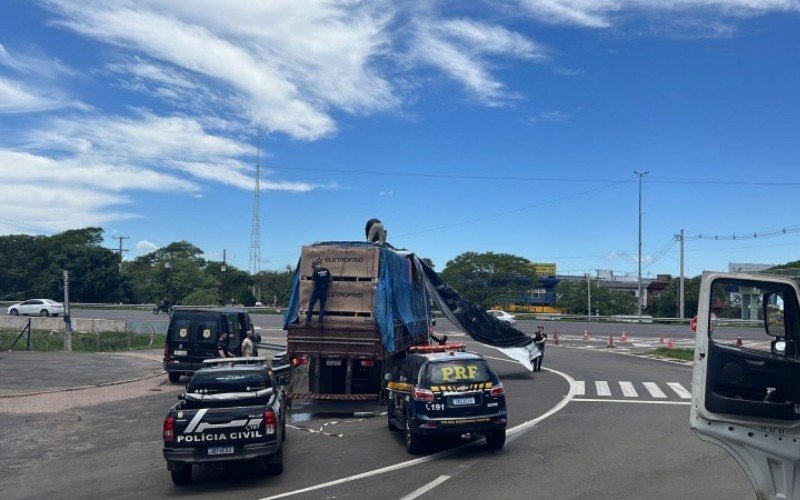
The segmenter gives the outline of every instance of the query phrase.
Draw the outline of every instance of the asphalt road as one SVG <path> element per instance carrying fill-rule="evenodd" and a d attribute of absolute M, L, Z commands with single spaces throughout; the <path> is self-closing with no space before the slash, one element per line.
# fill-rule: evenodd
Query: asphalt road
<path fill-rule="evenodd" d="M 691 367 L 595 350 L 549 347 L 544 365 L 560 372 L 529 373 L 517 364 L 502 359 L 497 351 L 469 342 L 471 347 L 487 354 L 507 388 L 510 436 L 504 451 L 492 452 L 478 445 L 459 449 L 458 443 L 436 443 L 427 455 L 416 459 L 405 452 L 400 435 L 387 431 L 385 417 L 365 419 L 314 416 L 290 424 L 283 476 L 263 478 L 252 467 L 204 468 L 196 471 L 194 484 L 184 488 L 173 487 L 161 455 L 160 433 L 163 416 L 182 387 L 168 384 L 156 386 L 135 398 L 60 411 L 2 415 L 4 444 L 0 451 L 0 488 L 4 498 L 91 497 L 161 498 L 187 495 L 220 498 L 265 498 L 286 493 L 294 498 L 401 498 L 421 488 L 434 486 L 421 498 L 459 499 L 468 498 L 753 498 L 752 488 L 734 461 L 718 448 L 700 441 L 688 430 L 688 404 L 669 384 L 690 388 Z M 567 400 L 571 379 L 584 386 L 583 394 Z M 644 383 L 653 383 L 665 397 L 654 396 Z M 621 382 L 630 382 L 625 396 Z M 266 321 L 263 328 L 274 328 L 274 322 Z"/>

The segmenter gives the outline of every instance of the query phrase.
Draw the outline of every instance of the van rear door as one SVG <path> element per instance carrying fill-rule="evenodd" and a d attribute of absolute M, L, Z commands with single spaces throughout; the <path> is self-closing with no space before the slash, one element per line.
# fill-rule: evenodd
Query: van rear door
<path fill-rule="evenodd" d="M 800 498 L 800 415 L 800 290 L 794 281 L 782 278 L 707 272 L 702 277 L 699 299 L 692 390 L 691 426 L 700 439 L 721 446 L 738 462 L 749 478 L 759 499 L 795 499 Z"/>
<path fill-rule="evenodd" d="M 192 311 L 175 311 L 172 316 L 167 334 L 167 338 L 175 358 L 187 361 L 196 362 L 215 357 L 216 344 L 221 328 L 220 314 L 214 312 Z"/>

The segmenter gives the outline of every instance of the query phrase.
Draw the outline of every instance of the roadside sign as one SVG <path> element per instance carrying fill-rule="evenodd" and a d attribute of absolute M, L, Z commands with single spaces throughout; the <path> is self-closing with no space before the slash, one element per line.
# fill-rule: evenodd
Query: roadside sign
<path fill-rule="evenodd" d="M 697 329 L 697 316 L 694 316 L 690 322 L 690 328 L 692 332 L 696 333 Z"/>

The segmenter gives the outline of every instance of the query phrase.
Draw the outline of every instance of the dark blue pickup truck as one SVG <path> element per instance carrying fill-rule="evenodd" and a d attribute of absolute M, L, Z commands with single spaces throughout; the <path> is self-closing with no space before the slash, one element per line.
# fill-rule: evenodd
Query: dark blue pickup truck
<path fill-rule="evenodd" d="M 203 368 L 195 373 L 177 403 L 169 410 L 163 425 L 163 453 L 174 484 L 182 485 L 191 482 L 193 465 L 247 460 L 260 461 L 266 474 L 280 474 L 283 470 L 282 458 L 287 404 L 286 396 L 264 358 L 249 358 L 206 360 Z"/>

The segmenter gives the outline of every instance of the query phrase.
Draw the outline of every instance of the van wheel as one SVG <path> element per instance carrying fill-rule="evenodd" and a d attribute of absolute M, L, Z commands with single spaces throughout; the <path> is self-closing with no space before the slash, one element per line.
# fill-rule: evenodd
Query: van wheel
<path fill-rule="evenodd" d="M 394 398 L 389 398 L 387 405 L 387 426 L 390 431 L 395 432 L 401 429 L 395 425 L 392 420 L 392 417 L 395 411 L 395 407 Z"/>
<path fill-rule="evenodd" d="M 506 440 L 506 432 L 503 428 L 503 430 L 488 432 L 484 435 L 486 441 L 487 447 L 490 449 L 499 450 L 503 448 Z"/>
<path fill-rule="evenodd" d="M 171 383 L 178 383 L 181 377 L 181 374 L 177 372 L 168 372 L 168 378 Z"/>
<path fill-rule="evenodd" d="M 179 486 L 188 484 L 191 482 L 192 472 L 192 465 L 187 463 L 183 469 L 171 471 L 171 475 L 173 483 Z"/>
<path fill-rule="evenodd" d="M 418 454 L 422 452 L 424 448 L 422 437 L 418 434 L 413 432 L 411 428 L 410 417 L 407 416 L 405 420 L 405 426 L 404 433 L 405 443 L 407 451 L 411 454 Z"/>

